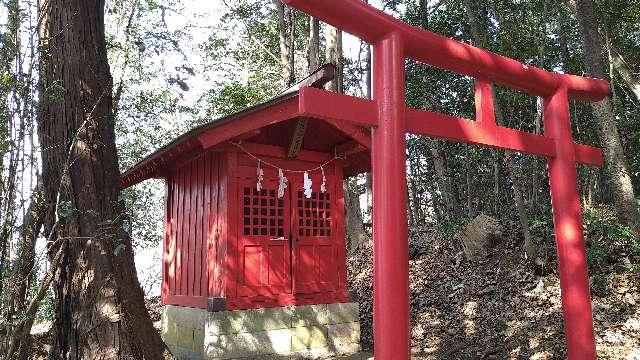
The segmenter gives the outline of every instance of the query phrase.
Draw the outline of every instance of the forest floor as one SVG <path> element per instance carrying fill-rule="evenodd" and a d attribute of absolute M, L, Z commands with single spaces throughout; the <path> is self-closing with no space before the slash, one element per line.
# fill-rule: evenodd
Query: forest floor
<path fill-rule="evenodd" d="M 425 231 L 410 237 L 410 284 L 411 298 L 412 352 L 415 359 L 566 359 L 558 276 L 553 271 L 557 266 L 550 259 L 546 276 L 536 276 L 522 258 L 520 247 L 508 241 L 496 245 L 484 259 L 472 262 L 465 259 L 457 241 L 444 238 L 433 231 Z M 593 310 L 599 359 L 640 360 L 640 280 L 636 274 L 611 274 L 604 275 L 609 290 L 606 296 L 593 296 Z M 372 358 L 372 320 L 371 316 L 372 282 L 371 244 L 366 244 L 348 259 L 350 289 L 355 301 L 360 302 L 360 310 L 363 353 L 348 357 L 342 360 L 368 360 Z M 36 337 L 36 359 L 45 359 L 48 340 L 48 326 L 44 326 Z M 147 302 L 153 321 L 159 325 L 161 307 L 159 297 Z M 546 253 L 554 251 L 551 247 Z"/>
<path fill-rule="evenodd" d="M 536 276 L 523 259 L 519 247 L 509 242 L 498 244 L 483 260 L 471 262 L 464 258 L 457 241 L 443 238 L 433 231 L 426 231 L 410 237 L 410 277 L 412 353 L 419 359 L 566 359 L 566 354 L 558 277 L 554 272 L 555 264 L 549 265 L 546 276 Z M 640 359 L 640 281 L 637 274 L 606 274 L 609 292 L 605 297 L 593 296 L 593 308 L 598 355 L 600 359 Z M 355 301 L 360 302 L 362 343 L 364 349 L 372 347 L 372 322 L 371 318 L 372 282 L 371 248 L 370 244 L 358 250 L 348 261 L 350 288 Z"/>

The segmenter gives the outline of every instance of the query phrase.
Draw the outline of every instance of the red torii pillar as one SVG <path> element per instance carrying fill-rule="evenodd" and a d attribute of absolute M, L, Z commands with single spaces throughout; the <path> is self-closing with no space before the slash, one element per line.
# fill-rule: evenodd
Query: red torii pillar
<path fill-rule="evenodd" d="M 582 218 L 577 185 L 576 161 L 598 166 L 603 163 L 600 149 L 573 143 L 569 114 L 569 98 L 599 101 L 609 94 L 609 84 L 601 80 L 548 72 L 487 51 L 410 26 L 357 0 L 281 0 L 286 3 L 359 37 L 374 45 L 374 102 L 308 89 L 300 91 L 300 110 L 305 116 L 372 127 L 373 227 L 374 253 L 374 352 L 377 359 L 410 359 L 408 269 L 408 252 L 406 200 L 405 133 L 409 132 L 545 156 L 548 160 L 553 212 L 557 246 L 567 351 L 569 360 L 590 360 L 596 357 L 584 240 L 582 232 Z M 405 102 L 404 61 L 407 57 L 476 78 L 476 121 L 420 110 L 407 108 Z M 495 124 L 491 83 L 498 83 L 544 98 L 545 136 L 540 136 L 502 127 Z"/>
<path fill-rule="evenodd" d="M 545 136 L 555 139 L 556 156 L 548 159 L 548 163 L 553 215 L 556 239 L 561 290 L 561 295 L 568 355 L 568 359 L 596 359 L 596 353 L 586 256 L 582 227 L 582 215 L 577 183 L 576 163 L 570 123 L 569 101 L 566 87 L 560 87 L 553 96 L 544 99 L 544 124 Z"/>
<path fill-rule="evenodd" d="M 379 65 L 374 68 L 373 97 L 378 106 L 378 126 L 372 132 L 372 173 L 373 201 L 374 311 L 373 309 L 375 355 L 380 359 L 408 359 L 410 355 L 409 320 L 409 278 L 406 175 L 405 155 L 406 149 L 405 138 L 406 134 L 404 52 L 401 38 L 393 33 L 374 44 L 374 62 Z"/>

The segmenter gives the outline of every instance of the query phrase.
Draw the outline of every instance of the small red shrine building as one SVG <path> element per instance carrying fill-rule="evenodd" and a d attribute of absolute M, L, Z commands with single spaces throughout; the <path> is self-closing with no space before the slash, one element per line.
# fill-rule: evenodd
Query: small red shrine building
<path fill-rule="evenodd" d="M 342 129 L 322 120 L 299 117 L 294 114 L 287 121 L 274 122 L 272 117 L 284 114 L 297 106 L 298 91 L 293 91 L 268 102 L 193 129 L 154 153 L 122 175 L 122 185 L 127 187 L 149 178 L 164 178 L 166 182 L 166 213 L 162 293 L 162 304 L 222 310 L 340 302 L 348 301 L 346 281 L 343 177 L 364 170 L 370 162 L 366 148 L 352 139 L 349 133 L 355 130 L 361 138 L 369 136 L 363 129 Z M 333 73 L 333 67 L 325 66 L 306 81 L 316 86 L 325 83 Z M 287 188 L 278 197 L 279 177 L 277 168 L 282 169 L 287 182 Z M 312 181 L 312 193 L 304 194 L 304 170 Z M 260 191 L 257 187 L 258 165 L 263 172 Z"/>

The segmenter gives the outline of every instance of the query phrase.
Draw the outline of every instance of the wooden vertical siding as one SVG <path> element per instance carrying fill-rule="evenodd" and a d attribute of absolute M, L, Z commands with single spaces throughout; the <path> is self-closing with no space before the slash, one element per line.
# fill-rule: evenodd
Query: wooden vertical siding
<path fill-rule="evenodd" d="M 225 298 L 227 310 L 347 301 L 343 218 L 342 169 L 336 164 L 326 165 L 325 171 L 329 193 L 318 198 L 300 199 L 304 175 L 297 173 L 288 173 L 290 182 L 285 198 L 284 213 L 296 221 L 284 221 L 284 236 L 289 242 L 286 246 L 291 258 L 287 267 L 287 280 L 281 290 L 270 289 L 268 293 L 257 291 L 239 291 L 242 286 L 251 288 L 252 284 L 244 284 L 242 273 L 264 274 L 263 265 L 246 267 L 244 249 L 240 245 L 244 210 L 239 191 L 240 184 L 246 182 L 252 189 L 255 185 L 255 160 L 232 149 L 225 149 L 221 152 L 211 151 L 176 164 L 168 171 L 162 297 L 163 303 L 188 307 L 206 308 L 209 298 Z M 307 169 L 315 167 L 319 162 L 306 159 L 283 159 L 284 150 L 275 153 L 272 146 L 254 145 L 252 149 L 269 161 L 290 169 Z M 315 221 L 324 210 L 330 208 L 331 212 L 330 232 L 314 234 L 313 229 L 329 226 Z M 301 206 L 310 208 L 309 222 L 304 222 L 311 233 L 299 234 Z M 265 184 L 277 178 L 277 170 L 265 167 Z M 310 174 L 316 187 L 321 183 L 321 175 L 316 171 Z M 280 244 L 279 239 L 265 239 Z"/>
<path fill-rule="evenodd" d="M 209 274 L 217 274 L 218 261 L 208 261 L 207 258 L 218 259 L 218 234 L 219 216 L 218 210 L 219 188 L 219 157 L 217 153 L 209 152 L 176 167 L 170 174 L 167 180 L 168 193 L 165 229 L 165 238 L 162 297 L 165 304 L 206 308 L 208 297 L 217 295 L 209 292 Z"/>

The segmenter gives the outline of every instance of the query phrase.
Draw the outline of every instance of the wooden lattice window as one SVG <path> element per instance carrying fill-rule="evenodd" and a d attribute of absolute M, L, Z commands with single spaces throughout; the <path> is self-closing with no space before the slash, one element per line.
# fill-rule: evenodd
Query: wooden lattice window
<path fill-rule="evenodd" d="M 243 235 L 258 235 L 284 237 L 284 200 L 277 198 L 276 190 L 272 189 L 263 189 L 259 192 L 256 188 L 244 187 L 243 192 Z"/>
<path fill-rule="evenodd" d="M 331 236 L 331 203 L 330 194 L 326 192 L 322 193 L 312 192 L 311 197 L 307 198 L 301 190 L 297 194 L 298 222 L 298 232 L 299 236 Z"/>

